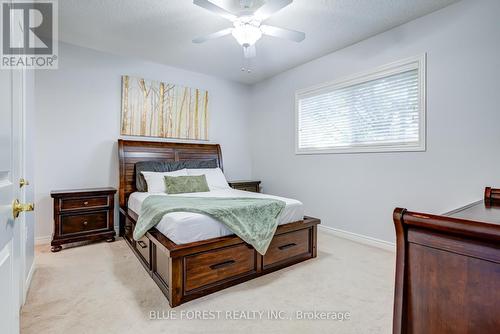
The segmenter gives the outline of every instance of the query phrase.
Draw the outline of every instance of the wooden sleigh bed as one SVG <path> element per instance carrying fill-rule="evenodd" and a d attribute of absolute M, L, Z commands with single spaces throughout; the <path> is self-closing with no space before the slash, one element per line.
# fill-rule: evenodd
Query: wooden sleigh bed
<path fill-rule="evenodd" d="M 307 216 L 302 220 L 278 226 L 277 230 L 269 248 L 263 257 L 253 247 L 234 235 L 177 245 L 153 227 L 140 241 L 133 241 L 132 234 L 138 217 L 137 213 L 128 208 L 128 199 L 130 194 L 136 191 L 135 164 L 141 161 L 216 160 L 219 167 L 223 168 L 221 149 L 218 144 L 194 144 L 118 140 L 120 177 L 119 201 L 120 207 L 120 233 L 146 270 L 168 299 L 170 306 L 174 307 L 186 302 L 289 266 L 317 256 L 317 225 L 321 220 Z"/>

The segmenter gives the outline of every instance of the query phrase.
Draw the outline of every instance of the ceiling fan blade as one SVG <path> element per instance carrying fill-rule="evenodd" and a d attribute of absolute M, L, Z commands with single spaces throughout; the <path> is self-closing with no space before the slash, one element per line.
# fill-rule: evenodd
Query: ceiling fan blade
<path fill-rule="evenodd" d="M 256 56 L 256 50 L 255 43 L 254 45 L 244 46 L 243 47 L 244 57 L 247 58 L 252 58 Z"/>
<path fill-rule="evenodd" d="M 227 10 L 218 6 L 211 2 L 207 0 L 193 0 L 193 4 L 203 8 L 212 12 L 227 19 L 232 21 L 238 17 Z"/>
<path fill-rule="evenodd" d="M 297 42 L 302 42 L 305 38 L 305 33 L 303 32 L 287 29 L 272 26 L 266 25 L 261 25 L 260 27 L 263 34 L 275 37 L 286 39 Z"/>
<path fill-rule="evenodd" d="M 258 9 L 257 10 L 254 14 L 255 17 L 262 21 L 268 18 L 272 15 L 293 2 L 293 0 L 268 0 L 265 4 Z"/>
<path fill-rule="evenodd" d="M 207 41 L 210 40 L 218 38 L 231 34 L 233 28 L 228 28 L 213 33 L 208 35 L 198 37 L 193 39 L 192 42 L 195 43 L 202 43 Z"/>

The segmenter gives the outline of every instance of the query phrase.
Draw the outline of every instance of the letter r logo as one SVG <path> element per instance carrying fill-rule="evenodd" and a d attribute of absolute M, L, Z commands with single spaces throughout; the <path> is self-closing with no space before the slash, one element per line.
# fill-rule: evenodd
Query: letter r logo
<path fill-rule="evenodd" d="M 52 54 L 53 50 L 53 4 L 49 2 L 17 2 L 11 3 L 2 3 L 2 37 L 3 45 L 2 50 L 4 55 L 43 55 Z"/>

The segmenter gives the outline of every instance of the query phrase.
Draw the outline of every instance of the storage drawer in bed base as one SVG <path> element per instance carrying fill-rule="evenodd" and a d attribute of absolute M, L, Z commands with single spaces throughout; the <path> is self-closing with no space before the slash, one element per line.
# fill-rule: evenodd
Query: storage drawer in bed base
<path fill-rule="evenodd" d="M 266 274 L 311 258 L 316 257 L 317 229 L 320 219 L 305 217 L 304 220 L 279 226 L 267 253 L 263 256 L 259 254 L 250 246 L 234 235 L 180 245 L 175 244 L 154 228 L 150 230 L 142 241 L 148 245 L 148 249 L 144 248 L 127 236 L 126 222 L 133 227 L 138 217 L 134 212 L 120 209 L 120 219 L 122 235 L 152 278 L 168 299 L 172 308 L 186 302 Z"/>

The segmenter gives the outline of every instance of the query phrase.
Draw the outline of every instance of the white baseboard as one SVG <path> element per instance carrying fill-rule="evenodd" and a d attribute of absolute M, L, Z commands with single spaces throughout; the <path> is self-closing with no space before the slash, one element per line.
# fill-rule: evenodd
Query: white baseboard
<path fill-rule="evenodd" d="M 387 251 L 396 252 L 395 244 L 393 243 L 371 237 L 350 232 L 335 228 L 323 225 L 318 225 L 319 229 L 325 232 L 336 236 L 342 238 L 350 240 L 359 243 L 363 244 L 382 249 Z"/>
<path fill-rule="evenodd" d="M 49 244 L 51 241 L 52 237 L 49 235 L 50 236 L 36 237 L 35 238 L 35 245 L 42 245 Z"/>
<path fill-rule="evenodd" d="M 26 301 L 27 296 L 29 289 L 31 285 L 32 280 L 36 265 L 35 266 L 35 262 L 33 262 L 27 276 L 24 287 L 23 306 Z"/>
<path fill-rule="evenodd" d="M 363 244 L 368 245 L 389 251 L 395 252 L 395 244 L 393 243 L 371 237 L 354 233 L 331 227 L 323 225 L 318 225 L 319 229 L 336 236 L 356 242 Z M 45 236 L 41 237 L 35 237 L 35 245 L 41 245 L 50 244 L 52 237 L 50 236 Z"/>

